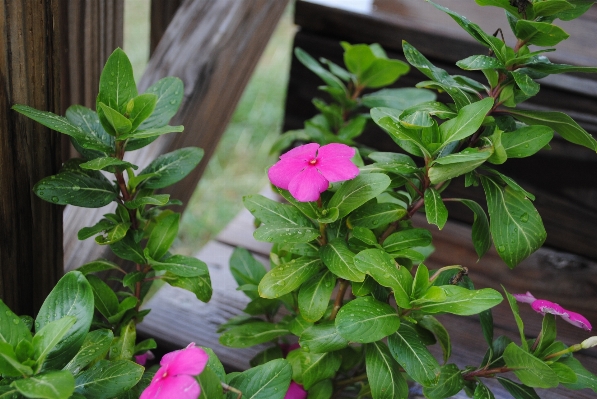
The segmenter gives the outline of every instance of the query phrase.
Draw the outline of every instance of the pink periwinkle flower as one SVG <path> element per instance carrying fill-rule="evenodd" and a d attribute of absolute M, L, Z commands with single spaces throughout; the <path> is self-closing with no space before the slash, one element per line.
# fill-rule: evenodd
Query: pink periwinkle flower
<path fill-rule="evenodd" d="M 144 353 L 139 355 L 135 355 L 134 358 L 135 358 L 135 362 L 143 366 L 147 363 L 148 360 L 153 360 L 155 357 L 151 351 L 147 351 Z"/>
<path fill-rule="evenodd" d="M 201 391 L 199 385 L 194 376 L 199 375 L 204 369 L 208 360 L 208 354 L 202 349 L 191 343 L 184 349 L 171 352 L 163 356 L 160 362 L 161 367 L 156 373 L 150 384 L 143 392 L 139 399 L 196 399 L 199 395 Z"/>
<path fill-rule="evenodd" d="M 291 381 L 290 385 L 285 395 L 284 399 L 306 399 L 307 397 L 307 392 L 303 387 L 303 386 L 293 381 Z"/>
<path fill-rule="evenodd" d="M 546 300 L 536 299 L 528 292 L 525 294 L 514 294 L 513 296 L 520 302 L 529 303 L 533 310 L 544 315 L 548 313 L 558 316 L 574 326 L 590 331 L 592 327 L 589 321 L 585 317 L 578 313 L 567 310 L 562 307 L 558 304 Z"/>
<path fill-rule="evenodd" d="M 333 143 L 322 146 L 316 143 L 309 143 L 295 148 L 280 156 L 280 160 L 268 170 L 268 176 L 272 184 L 278 187 L 289 191 L 294 198 L 301 202 L 309 202 L 318 200 L 321 193 L 328 189 L 329 183 L 343 181 L 352 179 L 359 174 L 359 168 L 350 160 L 355 154 L 355 149 L 343 144 Z"/>

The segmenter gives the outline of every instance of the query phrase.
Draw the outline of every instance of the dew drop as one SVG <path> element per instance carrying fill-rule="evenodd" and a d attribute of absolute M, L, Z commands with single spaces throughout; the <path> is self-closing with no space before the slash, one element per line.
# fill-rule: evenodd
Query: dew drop
<path fill-rule="evenodd" d="M 13 323 L 16 325 L 20 324 L 19 323 L 19 319 L 13 319 Z"/>
<path fill-rule="evenodd" d="M 8 316 L 10 316 L 12 312 L 8 310 L 4 312 L 6 313 L 5 314 Z"/>
<path fill-rule="evenodd" d="M 505 246 L 499 246 L 498 249 L 499 252 L 504 252 L 505 250 Z"/>
<path fill-rule="evenodd" d="M 176 102 L 175 100 L 171 100 L 170 103 L 171 104 L 173 105 L 177 103 Z"/>
<path fill-rule="evenodd" d="M 54 196 L 51 198 L 54 203 L 57 203 L 59 200 L 59 198 L 55 196 Z"/>
<path fill-rule="evenodd" d="M 44 195 L 44 192 L 43 191 L 39 191 L 39 195 L 42 196 Z"/>
<path fill-rule="evenodd" d="M 525 213 L 521 215 L 520 220 L 521 222 L 526 223 L 528 221 L 529 217 L 528 213 L 525 212 Z"/>
<path fill-rule="evenodd" d="M 80 188 L 79 186 L 73 186 L 72 189 L 73 191 L 77 191 L 81 189 Z"/>

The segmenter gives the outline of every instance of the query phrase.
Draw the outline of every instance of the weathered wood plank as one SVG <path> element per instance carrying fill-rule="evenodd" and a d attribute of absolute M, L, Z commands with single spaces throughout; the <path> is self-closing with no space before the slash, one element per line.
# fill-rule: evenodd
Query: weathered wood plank
<path fill-rule="evenodd" d="M 42 178 L 59 171 L 61 157 L 61 142 L 58 134 L 23 116 L 10 109 L 13 104 L 18 103 L 53 112 L 60 112 L 61 102 L 61 63 L 63 59 L 60 31 L 63 4 L 57 0 L 30 1 L 26 0 L 14 0 L 0 3 L 0 124 L 0 298 L 18 314 L 35 314 L 52 288 L 62 274 L 62 209 L 39 199 L 32 191 L 33 185 Z"/>
<path fill-rule="evenodd" d="M 160 42 L 139 85 L 140 92 L 164 76 L 179 76 L 185 83 L 185 95 L 180 111 L 171 123 L 185 125 L 186 133 L 163 136 L 151 145 L 130 154 L 129 160 L 142 166 L 161 154 L 186 146 L 197 146 L 205 149 L 205 157 L 199 167 L 179 184 L 167 190 L 172 196 L 186 203 L 191 195 L 230 118 L 255 65 L 287 3 L 287 0 L 257 0 L 249 2 L 241 2 L 233 0 L 188 1 L 182 4 Z M 87 260 L 111 256 L 109 250 L 99 247 L 91 240 L 81 243 L 76 240 L 77 230 L 97 221 L 106 210 L 95 210 L 67 207 L 65 214 L 65 268 L 69 270 L 77 267 Z"/>
<path fill-rule="evenodd" d="M 183 0 L 151 0 L 150 17 L 150 56 L 152 55 L 167 28 L 181 4 Z"/>

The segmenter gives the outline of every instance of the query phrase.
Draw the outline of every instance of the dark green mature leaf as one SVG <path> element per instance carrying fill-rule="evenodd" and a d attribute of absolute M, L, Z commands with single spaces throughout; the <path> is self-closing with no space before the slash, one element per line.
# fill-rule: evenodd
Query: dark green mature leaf
<path fill-rule="evenodd" d="M 456 65 L 462 69 L 467 70 L 472 70 L 495 69 L 504 69 L 505 67 L 498 59 L 491 57 L 483 55 L 475 55 L 466 58 L 457 62 Z"/>
<path fill-rule="evenodd" d="M 347 92 L 346 88 L 340 79 L 330 72 L 324 68 L 312 57 L 303 50 L 297 47 L 294 51 L 294 53 L 298 60 L 306 67 L 322 79 L 327 85 L 340 89 L 345 92 Z"/>
<path fill-rule="evenodd" d="M 339 211 L 339 218 L 343 218 L 355 209 L 382 193 L 390 184 L 390 179 L 387 175 L 379 173 L 372 173 L 370 174 L 360 175 L 353 179 L 342 184 L 326 205 L 326 209 L 336 207 Z"/>
<path fill-rule="evenodd" d="M 136 339 L 136 328 L 135 321 L 131 320 L 120 329 L 120 335 L 115 338 L 110 348 L 109 355 L 109 359 L 113 361 L 118 360 L 131 360 L 134 354 L 134 351 Z"/>
<path fill-rule="evenodd" d="M 593 67 L 579 66 L 564 64 L 557 64 L 551 63 L 545 56 L 540 56 L 524 65 L 524 68 L 536 73 L 545 74 L 554 74 L 574 72 L 587 73 L 597 73 L 597 67 Z"/>
<path fill-rule="evenodd" d="M 308 399 L 330 399 L 333 394 L 333 384 L 331 380 L 327 379 L 328 380 L 323 380 L 315 384 L 309 389 L 308 394 Z"/>
<path fill-rule="evenodd" d="M 180 277 L 172 272 L 168 271 L 163 279 L 172 286 L 181 288 L 194 293 L 197 298 L 198 299 L 203 302 L 208 302 L 211 298 L 213 291 L 209 274 L 204 274 L 192 277 Z M 198 262 L 195 266 L 197 270 L 202 268 Z M 203 262 L 196 260 L 199 262 L 204 263 Z M 193 261 L 188 262 L 192 263 Z"/>
<path fill-rule="evenodd" d="M 112 157 L 99 157 L 81 164 L 79 165 L 82 169 L 93 170 L 109 170 L 115 166 L 119 168 L 117 169 L 123 170 L 127 168 L 138 169 L 137 166 L 125 161 L 122 161 L 116 158 Z"/>
<path fill-rule="evenodd" d="M 237 247 L 233 252 L 229 261 L 231 274 L 239 285 L 251 284 L 257 286 L 267 271 L 264 266 L 251 255 L 249 251 L 243 248 Z M 253 299 L 257 297 L 257 294 L 253 295 L 248 292 L 245 293 Z"/>
<path fill-rule="evenodd" d="M 156 270 L 161 271 L 165 270 L 179 277 L 197 277 L 201 276 L 209 278 L 209 272 L 206 263 L 196 258 L 183 255 L 174 255 L 160 261 L 155 261 L 152 257 L 148 257 L 149 264 Z"/>
<path fill-rule="evenodd" d="M 547 126 L 534 125 L 532 126 L 527 126 L 509 133 L 503 133 L 501 137 L 501 142 L 507 154 L 508 158 L 523 158 L 533 155 L 546 146 L 550 142 L 553 137 L 553 129 Z"/>
<path fill-rule="evenodd" d="M 12 347 L 16 347 L 21 340 L 31 341 L 32 337 L 30 332 L 21 319 L 11 311 L 5 303 L 0 298 L 0 343 L 3 342 L 8 344 Z"/>
<path fill-rule="evenodd" d="M 266 363 L 272 360 L 284 358 L 284 355 L 279 345 L 275 345 L 277 346 L 270 347 L 262 351 L 253 357 L 250 361 L 251 367 L 255 367 Z"/>
<path fill-rule="evenodd" d="M 346 280 L 360 282 L 364 280 L 365 276 L 354 264 L 354 259 L 355 255 L 349 248 L 345 241 L 341 238 L 337 238 L 320 248 L 319 252 L 321 259 L 328 269 L 337 276 Z"/>
<path fill-rule="evenodd" d="M 107 270 L 121 270 L 119 266 L 114 263 L 104 259 L 98 259 L 88 263 L 76 269 L 76 270 L 80 272 L 84 275 L 86 275 L 90 273 L 94 273 Z"/>
<path fill-rule="evenodd" d="M 400 368 L 398 364 L 391 355 L 387 346 L 382 342 L 374 342 L 366 345 L 366 370 L 373 397 L 377 399 L 405 399 L 408 395 L 408 386 L 404 378 L 400 372 Z"/>
<path fill-rule="evenodd" d="M 283 399 L 290 383 L 292 375 L 292 369 L 287 361 L 283 359 L 277 359 L 235 375 L 228 383 L 243 393 L 243 399 Z M 235 393 L 229 392 L 227 398 L 231 399 L 236 397 Z"/>
<path fill-rule="evenodd" d="M 444 147 L 451 142 L 460 140 L 468 137 L 474 134 L 480 127 L 484 119 L 492 108 L 494 102 L 493 98 L 488 97 L 484 99 L 465 106 L 460 109 L 456 117 L 447 121 L 440 125 L 440 131 L 442 139 L 442 147 Z"/>
<path fill-rule="evenodd" d="M 472 240 L 479 259 L 488 251 L 491 246 L 490 225 L 486 213 L 480 205 L 474 201 L 466 199 L 455 199 L 458 201 L 467 206 L 474 214 L 474 219 L 472 229 Z"/>
<path fill-rule="evenodd" d="M 410 272 L 404 267 L 397 265 L 393 258 L 389 254 L 383 250 L 377 249 L 366 249 L 355 256 L 355 265 L 361 272 L 369 275 L 382 286 L 392 288 L 397 305 L 403 308 L 410 308 L 410 296 L 412 288 L 413 278 Z"/>
<path fill-rule="evenodd" d="M 391 353 L 394 358 L 405 370 L 410 377 L 424 386 L 431 386 L 436 384 L 441 370 L 440 365 L 426 347 L 419 337 L 413 325 L 403 320 L 397 332 L 389 336 L 388 341 L 388 345 Z"/>
<path fill-rule="evenodd" d="M 95 306 L 100 313 L 106 318 L 108 318 L 118 312 L 118 306 L 119 302 L 117 297 L 113 290 L 101 279 L 94 275 L 88 275 L 87 279 L 91 286 L 93 291 L 94 301 Z"/>
<path fill-rule="evenodd" d="M 530 387 L 547 388 L 557 387 L 559 381 L 558 376 L 547 364 L 518 346 L 514 343 L 510 343 L 506 348 L 503 355 L 507 367 L 512 368 L 515 374 L 522 383 Z"/>
<path fill-rule="evenodd" d="M 237 326 L 229 329 L 220 335 L 219 342 L 223 345 L 235 348 L 244 348 L 268 342 L 277 338 L 278 337 L 290 333 L 287 329 L 272 323 L 259 321 L 257 322 L 251 322 Z"/>
<path fill-rule="evenodd" d="M 87 137 L 79 137 L 80 144 L 76 137 L 71 137 L 71 141 L 76 149 L 87 159 L 91 159 L 113 155 L 115 150 L 114 146 L 115 142 L 114 137 L 107 133 L 99 121 L 99 117 L 95 111 L 80 105 L 72 105 L 67 110 L 65 116 L 70 123 L 80 128 Z"/>
<path fill-rule="evenodd" d="M 550 346 L 555 340 L 557 335 L 555 315 L 549 314 L 545 314 L 543 318 L 542 325 L 541 333 L 539 343 L 534 353 L 535 355 L 540 354 Z"/>
<path fill-rule="evenodd" d="M 432 184 L 436 184 L 459 176 L 469 172 L 475 169 L 489 159 L 493 153 L 493 148 L 487 148 L 481 149 L 475 148 L 467 148 L 458 153 L 452 154 L 436 159 L 432 167 L 429 168 L 428 175 Z"/>
<path fill-rule="evenodd" d="M 507 112 L 520 121 L 529 125 L 540 125 L 547 126 L 559 133 L 563 138 L 570 142 L 581 145 L 597 152 L 597 141 L 584 129 L 579 125 L 569 116 L 561 112 L 543 111 L 528 111 L 515 109 Z"/>
<path fill-rule="evenodd" d="M 77 167 L 83 160 L 73 159 L 66 163 L 59 174 L 46 177 L 34 185 L 33 191 L 41 198 L 49 202 L 60 205 L 64 205 L 68 204 L 78 206 L 92 208 L 97 208 L 105 206 L 117 198 L 117 192 L 114 186 L 98 171 L 84 170 Z"/>
<path fill-rule="evenodd" d="M 358 209 L 349 216 L 348 223 L 352 226 L 358 226 L 372 229 L 391 223 L 404 217 L 407 213 L 406 209 L 397 204 L 391 203 L 374 203 L 365 205 Z"/>
<path fill-rule="evenodd" d="M 261 195 L 249 195 L 244 197 L 243 198 L 243 205 L 258 219 L 265 224 L 270 223 L 274 224 L 279 223 L 292 225 L 314 227 L 310 220 L 306 217 L 297 209 L 291 205 L 282 204 L 276 201 L 267 198 Z"/>
<path fill-rule="evenodd" d="M 349 343 L 347 339 L 340 335 L 333 321 L 326 321 L 326 322 L 309 327 L 302 332 L 299 342 L 301 347 L 306 351 L 312 353 L 317 353 L 332 352 L 347 347 Z"/>
<path fill-rule="evenodd" d="M 448 331 L 446 329 L 434 316 L 426 315 L 418 320 L 418 326 L 432 332 L 436 338 L 442 349 L 443 355 L 443 361 L 445 364 L 451 355 L 451 342 Z"/>
<path fill-rule="evenodd" d="M 425 155 L 429 157 L 432 156 L 421 139 L 420 135 L 413 131 L 408 129 L 401 124 L 400 117 L 401 111 L 388 108 L 374 108 L 370 111 L 373 121 L 389 134 L 392 139 L 402 148 L 409 153 L 421 157 Z"/>
<path fill-rule="evenodd" d="M 288 360 L 292 364 L 293 372 L 293 380 L 303 385 L 305 389 L 309 390 L 312 386 L 318 382 L 335 376 L 342 362 L 342 358 L 339 351 L 318 354 L 306 352 L 302 349 L 298 349 L 289 353 Z"/>
<path fill-rule="evenodd" d="M 474 392 L 473 399 L 495 399 L 495 397 L 488 387 L 482 383 L 483 382 L 478 381 Z"/>
<path fill-rule="evenodd" d="M 140 245 L 134 240 L 133 234 L 131 230 L 129 230 L 126 235 L 123 239 L 111 244 L 110 245 L 111 250 L 118 256 L 124 259 L 132 261 L 139 264 L 145 264 L 146 260 L 143 254 L 143 251 Z"/>
<path fill-rule="evenodd" d="M 569 36 L 563 29 L 550 23 L 544 22 L 529 21 L 522 19 L 516 23 L 516 29 L 515 33 L 518 38 L 530 44 L 547 47 L 556 45 L 560 42 L 568 38 Z"/>
<path fill-rule="evenodd" d="M 577 378 L 576 382 L 561 382 L 566 388 L 575 390 L 587 388 L 592 390 L 597 394 L 597 376 L 590 372 L 576 359 L 571 356 L 561 359 L 557 362 L 567 366 L 573 370 Z"/>
<path fill-rule="evenodd" d="M 259 293 L 262 297 L 271 299 L 279 297 L 293 291 L 302 285 L 306 281 L 316 274 L 321 268 L 322 264 L 320 258 L 301 257 L 282 264 L 272 269 L 264 276 L 259 284 Z"/>
<path fill-rule="evenodd" d="M 74 375 L 76 375 L 85 367 L 90 364 L 93 360 L 104 357 L 108 351 L 114 337 L 112 331 L 107 329 L 100 329 L 88 333 L 81 347 L 77 353 L 63 369 L 69 371 Z"/>
<path fill-rule="evenodd" d="M 90 284 L 80 272 L 72 271 L 64 275 L 59 281 L 45 300 L 37 316 L 34 330 L 39 331 L 49 323 L 67 316 L 74 316 L 77 320 L 65 336 L 50 352 L 43 365 L 43 369 L 47 370 L 54 369 L 60 369 L 70 361 L 80 348 L 89 330 L 93 316 L 94 306 L 93 294 Z"/>
<path fill-rule="evenodd" d="M 123 112 L 126 105 L 130 99 L 137 96 L 137 90 L 133 74 L 132 66 L 126 54 L 118 47 L 109 57 L 100 76 L 99 91 L 96 104 L 103 103 L 119 112 Z"/>
<path fill-rule="evenodd" d="M 160 260 L 166 253 L 176 238 L 178 233 L 180 214 L 174 213 L 158 221 L 156 225 L 152 230 L 147 243 L 146 247 L 149 257 L 156 260 Z M 193 277 L 188 275 L 180 275 L 184 277 Z"/>
<path fill-rule="evenodd" d="M 516 299 L 509 293 L 504 289 L 505 294 L 515 319 L 520 335 L 522 348 L 526 351 L 528 351 L 528 344 L 526 340 L 526 337 L 524 333 L 524 325 L 519 313 L 518 305 Z"/>
<path fill-rule="evenodd" d="M 438 381 L 435 385 L 424 387 L 423 392 L 428 399 L 442 399 L 450 397 L 462 390 L 464 386 L 464 380 L 460 369 L 454 364 L 447 364 L 441 368 L 441 372 Z"/>
<path fill-rule="evenodd" d="M 450 313 L 460 315 L 469 315 L 476 314 L 495 306 L 500 303 L 503 299 L 500 293 L 492 289 L 487 288 L 476 290 L 471 290 L 455 285 L 446 285 L 437 287 L 443 291 L 443 295 L 436 295 L 437 290 L 431 290 L 425 295 L 416 301 L 420 304 L 416 307 L 421 311 L 432 314 L 437 313 Z"/>
<path fill-rule="evenodd" d="M 435 100 L 435 94 L 429 90 L 414 88 L 394 88 L 390 89 L 383 89 L 373 93 L 367 94 L 362 97 L 362 104 L 370 108 L 379 107 L 386 107 L 400 110 L 404 110 L 417 104 Z"/>
<path fill-rule="evenodd" d="M 349 341 L 354 342 L 365 343 L 377 341 L 395 332 L 398 328 L 400 324 L 400 318 L 393 307 L 387 304 L 376 300 L 371 297 L 367 296 L 357 298 L 344 305 L 339 311 L 335 320 L 336 327 L 341 336 Z"/>
<path fill-rule="evenodd" d="M 497 377 L 498 382 L 516 399 L 541 399 L 536 393 L 533 388 L 526 386 L 522 384 L 518 384 L 508 379 L 501 377 Z"/>
<path fill-rule="evenodd" d="M 282 243 L 307 243 L 312 241 L 320 235 L 319 231 L 313 227 L 297 225 L 296 223 L 285 223 L 279 222 L 261 225 L 253 234 L 254 238 L 259 241 Z"/>
<path fill-rule="evenodd" d="M 37 331 L 32 341 L 34 351 L 33 355 L 38 365 L 38 371 L 48 355 L 58 344 L 76 322 L 76 318 L 73 316 L 65 316 L 60 319 L 48 323 L 42 328 Z"/>
<path fill-rule="evenodd" d="M 116 397 L 133 387 L 141 378 L 143 374 L 144 368 L 140 365 L 128 360 L 111 361 L 105 360 L 100 360 L 91 367 L 78 375 L 75 380 L 75 392 L 82 394 L 87 398 L 108 399 Z"/>
<path fill-rule="evenodd" d="M 425 211 L 428 223 L 436 225 L 441 230 L 444 226 L 447 221 L 448 216 L 448 212 L 446 207 L 442 200 L 441 196 L 438 191 L 431 187 L 429 187 L 425 192 L 424 199 L 425 207 Z"/>
<path fill-rule="evenodd" d="M 312 322 L 318 321 L 324 314 L 329 304 L 330 298 L 335 286 L 336 277 L 330 270 L 324 270 L 313 277 L 301 286 L 298 296 L 298 305 L 300 313 L 305 320 Z"/>
<path fill-rule="evenodd" d="M 428 246 L 432 241 L 431 233 L 427 229 L 415 228 L 403 230 L 393 233 L 387 237 L 382 244 L 385 251 L 391 254 L 395 253 L 404 249 L 416 247 Z"/>
<path fill-rule="evenodd" d="M 200 394 L 198 399 L 219 399 L 223 398 L 223 388 L 220 380 L 216 373 L 207 366 L 197 378 L 200 388 Z"/>
<path fill-rule="evenodd" d="M 167 125 L 165 126 L 145 129 L 143 130 L 139 129 L 133 132 L 124 133 L 117 138 L 120 140 L 130 139 L 133 138 L 139 140 L 151 139 L 158 136 L 171 133 L 182 132 L 184 131 L 184 126 L 179 125 L 175 126 Z"/>
<path fill-rule="evenodd" d="M 491 234 L 499 255 L 511 269 L 541 246 L 545 240 L 546 233 L 540 216 L 530 200 L 522 193 L 514 190 L 510 186 L 502 187 L 495 178 L 481 176 L 481 180 L 487 199 L 489 215 L 491 222 Z"/>
<path fill-rule="evenodd" d="M 158 189 L 169 186 L 181 180 L 185 177 L 198 165 L 202 158 L 204 153 L 202 149 L 195 147 L 185 147 L 163 155 L 157 158 L 138 174 L 142 175 L 145 174 L 156 173 L 157 175 L 146 180 L 139 186 L 146 188 Z"/>
<path fill-rule="evenodd" d="M 16 388 L 20 394 L 30 398 L 59 399 L 66 399 L 70 397 L 74 390 L 75 381 L 73 375 L 67 371 L 54 371 L 46 373 L 40 374 L 24 379 L 20 379 L 13 382 L 11 386 Z"/>

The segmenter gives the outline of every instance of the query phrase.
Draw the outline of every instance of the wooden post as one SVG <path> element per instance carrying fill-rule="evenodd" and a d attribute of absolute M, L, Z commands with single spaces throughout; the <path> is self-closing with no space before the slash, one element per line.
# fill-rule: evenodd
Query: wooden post
<path fill-rule="evenodd" d="M 171 21 L 182 2 L 182 0 L 151 0 L 150 19 L 150 56 L 152 55 Z"/>
<path fill-rule="evenodd" d="M 63 273 L 62 260 L 62 208 L 40 200 L 32 191 L 33 185 L 42 178 L 59 171 L 61 157 L 59 134 L 9 109 L 15 103 L 25 104 L 38 109 L 59 112 L 61 107 L 60 88 L 61 44 L 59 28 L 61 24 L 61 0 L 11 0 L 0 3 L 0 119 L 0 298 L 18 314 L 35 315 L 46 296 Z"/>

